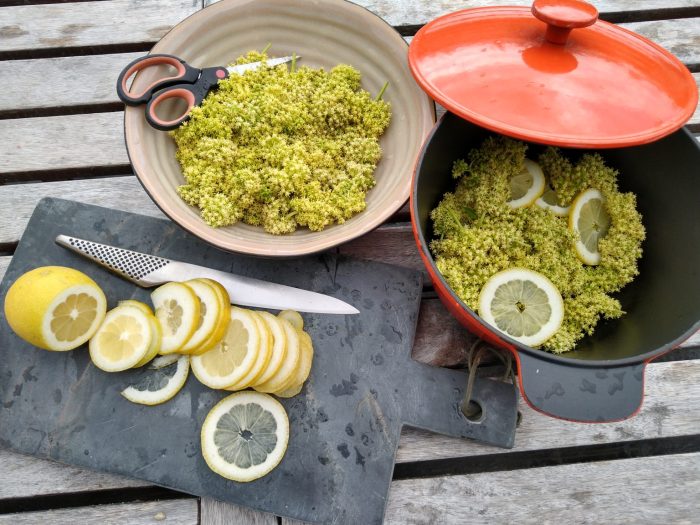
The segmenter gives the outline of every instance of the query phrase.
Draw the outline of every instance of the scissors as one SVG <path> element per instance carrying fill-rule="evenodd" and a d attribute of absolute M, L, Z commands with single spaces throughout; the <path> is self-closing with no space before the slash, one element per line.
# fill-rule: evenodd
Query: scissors
<path fill-rule="evenodd" d="M 133 60 L 121 72 L 117 81 L 117 92 L 120 99 L 126 104 L 132 106 L 146 104 L 145 117 L 149 124 L 156 129 L 164 131 L 175 129 L 188 118 L 193 107 L 200 104 L 209 92 L 217 87 L 218 82 L 226 78 L 233 73 L 240 74 L 263 66 L 272 67 L 292 61 L 292 56 L 270 59 L 265 62 L 257 62 L 226 67 L 194 68 L 178 57 L 166 54 L 150 54 Z M 148 68 L 161 65 L 173 66 L 177 71 L 175 75 L 160 79 L 154 82 L 139 93 L 134 93 L 126 84 L 128 79 L 133 75 Z M 184 112 L 172 120 L 165 120 L 157 116 L 156 109 L 163 101 L 172 98 L 182 99 L 187 104 Z"/>

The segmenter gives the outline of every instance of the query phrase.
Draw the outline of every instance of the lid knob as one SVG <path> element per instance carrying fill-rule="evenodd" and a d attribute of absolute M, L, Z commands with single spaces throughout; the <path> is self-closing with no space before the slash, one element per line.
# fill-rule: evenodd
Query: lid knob
<path fill-rule="evenodd" d="M 545 38 L 548 42 L 561 45 L 565 44 L 572 29 L 590 26 L 595 23 L 598 18 L 598 11 L 592 4 L 579 0 L 535 0 L 531 9 L 534 16 L 547 24 Z"/>

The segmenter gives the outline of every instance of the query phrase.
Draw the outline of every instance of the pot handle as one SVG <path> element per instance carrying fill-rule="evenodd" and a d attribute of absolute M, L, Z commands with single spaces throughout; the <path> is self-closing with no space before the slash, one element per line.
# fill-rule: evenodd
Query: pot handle
<path fill-rule="evenodd" d="M 545 357 L 534 356 L 520 351 L 519 356 L 519 379 L 522 395 L 531 407 L 539 411 L 557 418 L 580 422 L 607 422 L 625 419 L 635 414 L 641 406 L 643 398 L 644 376 L 645 363 L 622 366 L 612 366 L 588 367 L 559 363 Z"/>

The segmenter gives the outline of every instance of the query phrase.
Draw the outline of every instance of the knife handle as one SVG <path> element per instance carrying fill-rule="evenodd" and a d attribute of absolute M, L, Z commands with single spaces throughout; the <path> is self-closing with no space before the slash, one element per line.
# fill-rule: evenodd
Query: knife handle
<path fill-rule="evenodd" d="M 171 260 L 151 255 L 64 235 L 60 235 L 55 238 L 56 243 L 95 262 L 126 279 L 144 287 L 149 287 L 161 283 L 143 279 L 148 275 L 170 264 Z"/>

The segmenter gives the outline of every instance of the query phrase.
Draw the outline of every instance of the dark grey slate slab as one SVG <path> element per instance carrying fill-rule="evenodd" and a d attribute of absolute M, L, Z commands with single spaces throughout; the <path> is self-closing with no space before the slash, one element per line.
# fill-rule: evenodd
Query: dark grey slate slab
<path fill-rule="evenodd" d="M 45 199 L 37 206 L 0 287 L 0 299 L 17 276 L 39 265 L 67 265 L 87 273 L 104 289 L 112 308 L 118 300 L 133 298 L 147 301 L 149 293 L 54 244 L 55 235 L 64 234 L 326 293 L 355 305 L 362 313 L 354 316 L 303 315 L 316 349 L 312 373 L 301 395 L 282 402 L 289 413 L 291 432 L 288 451 L 280 465 L 268 475 L 247 485 L 226 480 L 209 470 L 200 453 L 199 429 L 209 409 L 227 393 L 207 389 L 191 375 L 182 391 L 172 400 L 155 408 L 132 404 L 118 394 L 140 372 L 104 373 L 92 365 L 85 347 L 70 352 L 54 353 L 36 349 L 13 335 L 4 319 L 0 324 L 0 446 L 63 463 L 131 476 L 196 495 L 210 497 L 293 518 L 321 522 L 368 524 L 382 522 L 401 426 L 405 424 L 509 447 L 513 444 L 516 414 L 516 392 L 511 386 L 486 380 L 477 381 L 474 397 L 482 406 L 485 415 L 479 423 L 471 423 L 458 410 L 467 376 L 463 372 L 421 365 L 410 358 L 421 293 L 421 275 L 413 270 L 336 256 L 331 254 L 293 260 L 265 260 L 224 253 L 188 234 L 171 222 L 58 199 Z"/>

